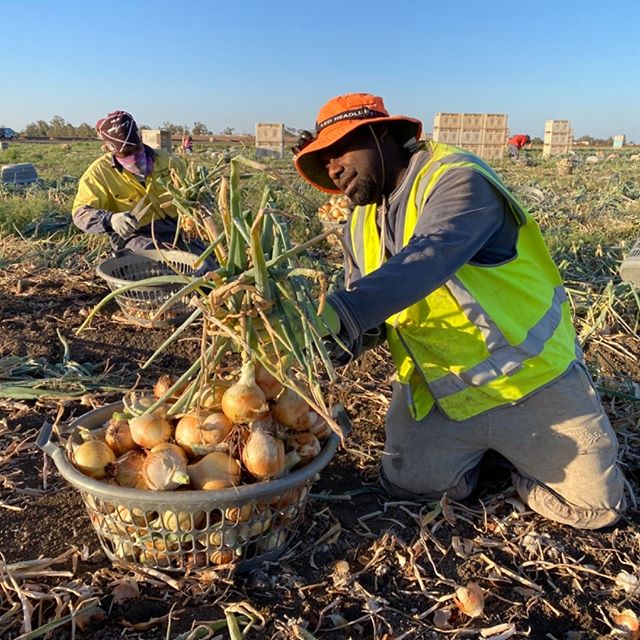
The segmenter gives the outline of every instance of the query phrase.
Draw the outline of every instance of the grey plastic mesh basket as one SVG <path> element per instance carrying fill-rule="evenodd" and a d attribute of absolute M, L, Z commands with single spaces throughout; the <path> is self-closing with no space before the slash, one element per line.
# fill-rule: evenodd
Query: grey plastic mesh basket
<path fill-rule="evenodd" d="M 194 265 L 199 256 L 188 252 L 173 250 L 162 251 L 154 250 L 146 250 L 112 258 L 101 263 L 97 268 L 97 274 L 105 280 L 113 292 L 125 286 L 154 276 L 182 274 L 193 275 L 197 272 Z M 164 285 L 141 286 L 130 289 L 117 295 L 116 300 L 124 316 L 141 325 L 151 327 L 160 327 L 178 323 L 188 316 L 190 310 L 185 299 L 178 301 L 160 316 L 156 317 L 156 311 L 183 285 L 177 284 L 162 284 Z"/>
<path fill-rule="evenodd" d="M 640 238 L 632 248 L 628 255 L 621 264 L 620 269 L 620 273 L 623 280 L 630 282 L 640 288 Z"/>
<path fill-rule="evenodd" d="M 311 486 L 318 474 L 334 456 L 339 440 L 334 433 L 326 440 L 318 457 L 304 467 L 278 479 L 214 491 L 195 490 L 163 491 L 140 490 L 112 485 L 83 475 L 71 462 L 65 449 L 50 440 L 53 425 L 46 423 L 38 438 L 37 445 L 52 458 L 61 476 L 80 492 L 90 519 L 105 552 L 111 561 L 123 560 L 139 565 L 170 571 L 189 571 L 230 564 L 236 571 L 244 572 L 276 559 L 287 549 L 302 519 Z M 122 410 L 122 403 L 114 403 L 89 412 L 69 423 L 70 438 L 79 438 L 77 428 L 98 429 L 117 411 Z M 346 434 L 351 429 L 345 413 L 337 417 Z"/>

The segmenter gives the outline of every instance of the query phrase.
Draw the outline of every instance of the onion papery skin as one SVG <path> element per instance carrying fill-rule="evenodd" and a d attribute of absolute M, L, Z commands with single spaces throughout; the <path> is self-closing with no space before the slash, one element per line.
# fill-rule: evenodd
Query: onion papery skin
<path fill-rule="evenodd" d="M 275 437 L 271 434 L 262 430 L 252 430 L 242 450 L 242 460 L 245 467 L 251 475 L 260 480 L 264 480 L 278 476 L 284 471 L 285 465 L 285 450 L 283 441 Z"/>
<path fill-rule="evenodd" d="M 116 457 L 113 451 L 105 442 L 97 440 L 90 440 L 82 444 L 75 450 L 73 455 L 75 466 L 84 474 L 95 479 L 104 479 L 107 475 L 107 467 L 115 462 Z"/>
<path fill-rule="evenodd" d="M 326 420 L 316 413 L 312 412 L 311 421 L 311 425 L 309 428 L 309 432 L 316 436 L 321 442 L 327 439 L 331 435 L 332 431 L 331 427 L 327 424 Z"/>
<path fill-rule="evenodd" d="M 287 449 L 296 452 L 301 460 L 297 465 L 299 467 L 305 466 L 319 455 L 321 451 L 321 445 L 319 441 L 314 435 L 309 432 L 298 432 L 291 435 L 287 440 Z"/>
<path fill-rule="evenodd" d="M 246 362 L 243 366 L 241 375 L 238 381 L 226 390 L 222 397 L 221 404 L 223 413 L 235 424 L 244 424 L 265 418 L 269 413 L 269 407 L 264 393 L 255 382 L 254 371 L 254 366 L 252 362 Z"/>
<path fill-rule="evenodd" d="M 233 423 L 221 412 L 210 413 L 192 412 L 182 417 L 176 426 L 175 439 L 178 444 L 192 460 L 215 450 L 225 439 L 233 429 Z"/>
<path fill-rule="evenodd" d="M 153 393 L 156 399 L 162 398 L 177 381 L 176 377 L 168 374 L 164 374 L 159 377 L 154 386 Z M 188 385 L 188 382 L 183 382 L 174 392 L 169 398 L 171 400 L 177 400 Z"/>
<path fill-rule="evenodd" d="M 156 446 L 164 442 L 168 442 L 173 434 L 173 428 L 169 422 L 162 417 L 152 414 L 138 416 L 130 419 L 129 425 L 133 441 L 139 446 L 145 449 L 152 449 Z"/>
<path fill-rule="evenodd" d="M 134 392 L 130 392 L 123 397 L 124 411 L 133 416 L 139 416 L 144 414 L 149 408 L 155 404 L 158 400 L 153 394 Z M 153 411 L 153 414 L 161 417 L 166 418 L 169 406 L 165 403 L 163 403 Z"/>
<path fill-rule="evenodd" d="M 152 448 L 145 460 L 142 469 L 142 476 L 149 489 L 157 491 L 164 490 L 173 490 L 184 484 L 188 484 L 190 480 L 187 470 L 187 456 L 177 444 L 163 443 L 156 447 Z"/>
<path fill-rule="evenodd" d="M 187 467 L 187 471 L 195 488 L 205 490 L 218 490 L 238 485 L 240 478 L 240 467 L 237 461 L 225 453 L 216 451 L 208 454 L 199 461 Z"/>
<path fill-rule="evenodd" d="M 290 429 L 297 431 L 308 431 L 312 425 L 314 420 L 314 414 L 311 410 L 307 402 L 292 389 L 286 388 L 278 398 L 275 403 L 272 410 L 273 416 L 280 422 Z"/>
<path fill-rule="evenodd" d="M 255 367 L 255 379 L 256 383 L 264 393 L 267 400 L 273 400 L 278 396 L 284 387 L 262 364 L 257 363 Z"/>
<path fill-rule="evenodd" d="M 121 414 L 114 414 L 108 424 L 105 434 L 105 441 L 115 453 L 116 457 L 122 456 L 124 454 L 137 448 L 137 446 L 132 437 L 128 420 Z"/>
<path fill-rule="evenodd" d="M 128 452 L 119 457 L 110 467 L 109 472 L 114 478 L 119 486 L 141 489 L 148 488 L 142 476 L 142 467 L 147 453 L 140 449 L 136 449 Z"/>
<path fill-rule="evenodd" d="M 218 412 L 222 411 L 221 406 L 221 401 L 224 393 L 234 384 L 226 380 L 216 379 L 209 384 L 200 392 L 196 396 L 197 405 L 203 410 L 211 412 Z"/>

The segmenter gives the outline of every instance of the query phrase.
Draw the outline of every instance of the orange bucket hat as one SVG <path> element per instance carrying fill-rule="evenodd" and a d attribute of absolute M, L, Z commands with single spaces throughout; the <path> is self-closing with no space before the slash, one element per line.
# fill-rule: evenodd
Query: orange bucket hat
<path fill-rule="evenodd" d="M 400 123 L 395 126 L 402 126 L 402 134 L 408 140 L 413 137 L 418 140 L 422 130 L 422 121 L 402 115 L 390 116 L 381 97 L 363 93 L 352 93 L 332 98 L 319 111 L 315 127 L 315 137 L 298 151 L 294 159 L 295 166 L 302 177 L 323 192 L 335 194 L 340 193 L 331 179 L 317 153 L 328 148 L 359 127 L 379 122 Z"/>

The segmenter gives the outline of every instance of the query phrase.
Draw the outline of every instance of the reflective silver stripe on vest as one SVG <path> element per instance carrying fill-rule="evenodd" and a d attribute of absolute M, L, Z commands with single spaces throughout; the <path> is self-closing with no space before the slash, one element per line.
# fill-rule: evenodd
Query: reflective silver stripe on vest
<path fill-rule="evenodd" d="M 496 346 L 489 347 L 490 355 L 486 360 L 459 374 L 450 373 L 428 384 L 429 389 L 436 398 L 442 398 L 464 390 L 470 386 L 482 386 L 503 375 L 512 375 L 521 369 L 524 361 L 540 354 L 546 343 L 553 335 L 560 324 L 562 316 L 562 304 L 568 299 L 564 286 L 560 285 L 555 288 L 551 306 L 538 322 L 529 330 L 524 341 L 518 345 L 512 346 L 507 343 L 505 338 L 496 339 L 494 331 L 499 331 L 496 326 L 480 308 L 475 310 L 476 320 L 472 320 L 479 327 L 481 331 L 486 330 Z M 465 306 L 465 312 L 469 311 Z"/>
<path fill-rule="evenodd" d="M 352 236 L 351 240 L 355 259 L 361 275 L 366 275 L 365 264 L 366 266 L 366 258 L 364 242 L 364 229 L 366 214 L 366 207 L 359 205 L 353 215 L 357 215 L 355 232 Z"/>
<path fill-rule="evenodd" d="M 442 167 L 443 164 L 452 164 L 462 162 L 468 162 L 474 160 L 466 154 L 449 154 L 434 162 L 433 164 L 421 178 L 416 191 L 415 203 L 420 214 L 425 192 L 435 172 Z"/>

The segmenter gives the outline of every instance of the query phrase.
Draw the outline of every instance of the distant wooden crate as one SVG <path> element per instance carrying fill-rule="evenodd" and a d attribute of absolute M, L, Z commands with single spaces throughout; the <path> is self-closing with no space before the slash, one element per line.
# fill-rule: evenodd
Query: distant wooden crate
<path fill-rule="evenodd" d="M 505 144 L 499 144 L 493 145 L 484 144 L 481 151 L 479 155 L 483 160 L 488 161 L 495 160 L 499 160 L 503 159 L 505 150 Z"/>
<path fill-rule="evenodd" d="M 143 129 L 141 130 L 142 138 L 142 142 L 148 146 L 155 149 L 163 149 L 169 152 L 172 152 L 172 141 L 171 132 L 166 130 Z"/>
<path fill-rule="evenodd" d="M 626 139 L 625 135 L 615 135 L 613 138 L 613 148 L 621 148 L 625 145 L 626 141 Z"/>
<path fill-rule="evenodd" d="M 501 129 L 486 129 L 482 132 L 483 134 L 482 139 L 482 143 L 486 146 L 504 145 L 506 143 L 507 139 L 508 130 L 505 128 Z"/>
<path fill-rule="evenodd" d="M 572 144 L 562 144 L 558 145 L 544 144 L 543 147 L 542 157 L 547 158 L 552 156 L 556 156 L 569 154 L 572 150 Z"/>
<path fill-rule="evenodd" d="M 433 135 L 433 141 L 447 144 L 456 145 L 460 144 L 460 139 L 461 133 L 460 129 L 454 128 L 455 129 L 445 128 L 434 128 L 432 135 Z"/>
<path fill-rule="evenodd" d="M 459 129 L 461 125 L 461 114 L 457 113 L 435 113 L 434 120 L 433 129 Z"/>
<path fill-rule="evenodd" d="M 572 142 L 572 134 L 568 131 L 566 132 L 545 132 L 543 142 L 548 145 L 553 146 L 570 145 Z"/>
<path fill-rule="evenodd" d="M 484 127 L 485 114 L 477 113 L 462 113 L 462 119 L 461 128 L 466 131 L 473 130 L 482 130 Z"/>
<path fill-rule="evenodd" d="M 505 144 L 492 145 L 478 144 L 463 144 L 460 145 L 463 149 L 472 153 L 478 156 L 482 159 L 486 161 L 501 159 L 504 157 Z"/>
<path fill-rule="evenodd" d="M 284 157 L 284 124 L 262 123 L 256 123 L 255 128 L 255 138 L 256 154 L 258 157 L 271 156 L 282 158 Z"/>
<path fill-rule="evenodd" d="M 497 129 L 501 130 L 507 128 L 507 114 L 485 114 L 484 125 L 484 129 Z"/>
<path fill-rule="evenodd" d="M 571 128 L 571 124 L 569 120 L 545 120 L 545 133 L 568 133 Z"/>
<path fill-rule="evenodd" d="M 477 145 L 482 144 L 483 140 L 483 130 L 472 131 L 466 130 L 462 130 L 460 134 L 460 140 L 459 144 L 464 147 L 466 147 L 469 145 Z"/>

